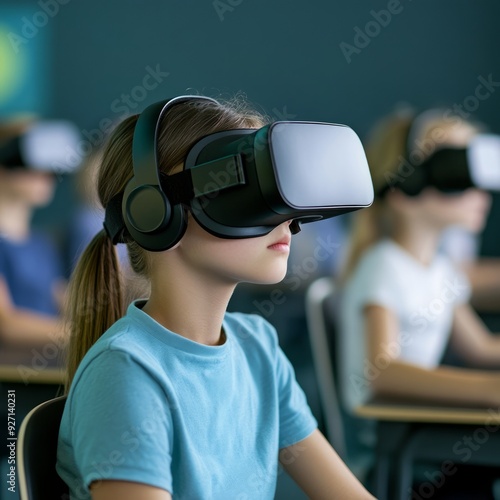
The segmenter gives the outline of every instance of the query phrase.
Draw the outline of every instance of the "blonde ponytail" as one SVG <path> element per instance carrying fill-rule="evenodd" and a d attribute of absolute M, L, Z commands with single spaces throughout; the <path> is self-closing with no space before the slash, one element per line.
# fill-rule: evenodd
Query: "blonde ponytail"
<path fill-rule="evenodd" d="M 84 251 L 73 273 L 69 288 L 69 299 L 67 307 L 67 319 L 71 334 L 67 357 L 67 377 L 65 387 L 67 393 L 77 368 L 84 355 L 103 333 L 124 314 L 123 288 L 119 263 L 114 246 L 103 230 L 97 234 Z"/>
<path fill-rule="evenodd" d="M 379 192 L 389 181 L 391 177 L 400 167 L 406 151 L 406 143 L 412 120 L 410 116 L 397 114 L 385 118 L 375 125 L 364 144 L 375 193 Z M 363 253 L 387 233 L 384 200 L 376 197 L 372 206 L 356 213 L 352 224 L 349 247 L 344 268 L 339 281 L 344 284 L 356 267 Z"/>

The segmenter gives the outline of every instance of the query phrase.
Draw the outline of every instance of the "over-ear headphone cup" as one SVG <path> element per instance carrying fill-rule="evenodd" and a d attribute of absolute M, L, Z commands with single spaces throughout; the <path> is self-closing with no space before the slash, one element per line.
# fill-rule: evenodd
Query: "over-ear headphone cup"
<path fill-rule="evenodd" d="M 169 220 L 166 225 L 151 233 L 146 233 L 138 231 L 129 224 L 130 221 L 126 221 L 127 228 L 132 238 L 144 249 L 150 251 L 164 251 L 170 249 L 181 239 L 185 232 L 187 225 L 187 215 L 183 205 L 176 205 L 171 210 L 171 215 Z"/>
<path fill-rule="evenodd" d="M 170 204 L 165 196 L 157 187 L 148 185 L 142 185 L 133 189 L 127 196 L 125 210 L 130 225 L 139 232 L 148 234 L 154 232 L 163 227 L 170 218 L 171 212 Z"/>
<path fill-rule="evenodd" d="M 187 226 L 187 213 L 185 209 L 182 205 L 177 205 L 172 208 L 169 222 L 162 230 L 157 233 L 150 236 L 144 241 L 144 244 L 138 243 L 147 250 L 154 251 L 164 251 L 169 249 L 176 245 L 185 233 Z"/>
<path fill-rule="evenodd" d="M 122 218 L 131 237 L 143 248 L 150 251 L 164 251 L 174 246 L 182 237 L 186 229 L 187 223 L 186 209 L 180 204 L 171 205 L 167 195 L 163 192 L 160 179 L 161 173 L 158 169 L 158 125 L 164 113 L 172 106 L 186 101 L 197 100 L 217 103 L 213 99 L 201 96 L 179 96 L 181 97 L 155 103 L 149 106 L 140 114 L 135 127 L 132 147 L 133 167 L 134 175 L 125 188 L 122 205 Z"/>
<path fill-rule="evenodd" d="M 122 211 L 126 227 L 133 239 L 143 248 L 150 251 L 164 251 L 175 245 L 182 237 L 186 229 L 187 219 L 185 211 L 182 205 L 177 205 L 172 208 L 165 194 L 155 186 L 148 185 L 130 186 L 126 188 Z"/>

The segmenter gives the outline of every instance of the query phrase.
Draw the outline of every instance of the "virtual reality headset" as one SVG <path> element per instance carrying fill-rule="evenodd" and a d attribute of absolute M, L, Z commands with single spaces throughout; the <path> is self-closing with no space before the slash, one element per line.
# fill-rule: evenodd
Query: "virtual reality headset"
<path fill-rule="evenodd" d="M 363 147 L 356 133 L 348 126 L 328 123 L 289 121 L 276 122 L 258 129 L 237 129 L 214 133 L 202 138 L 192 146 L 185 159 L 183 171 L 168 176 L 159 173 L 157 152 L 158 124 L 165 112 L 173 106 L 188 101 L 209 101 L 218 105 L 213 99 L 199 96 L 183 96 L 154 104 L 145 109 L 138 118 L 133 137 L 133 160 L 134 176 L 127 185 L 124 192 L 114 197 L 107 206 L 104 226 L 113 243 L 125 242 L 128 234 L 142 247 L 151 251 L 161 251 L 172 247 L 181 239 L 185 231 L 188 211 L 205 230 L 220 238 L 246 238 L 263 236 L 285 221 L 294 220 L 293 231 L 298 232 L 298 222 L 310 222 L 335 216 L 369 206 L 373 200 L 373 187 Z"/>
<path fill-rule="evenodd" d="M 11 138 L 4 142 L 0 142 L 0 167 L 10 169 L 24 169 L 55 173 L 67 173 L 75 169 L 79 163 L 74 161 L 74 155 L 69 155 L 68 152 L 78 151 L 78 144 L 81 138 L 78 128 L 72 123 L 64 120 L 43 120 L 30 123 L 24 132 Z"/>
<path fill-rule="evenodd" d="M 491 191 L 500 191 L 500 136 L 489 134 L 482 134 L 475 137 L 467 148 L 444 148 L 437 150 L 423 165 L 421 182 L 407 186 L 415 193 L 420 192 L 424 185 L 432 186 L 444 192 L 461 191 L 473 187 Z M 420 167 L 415 170 L 420 170 Z"/>
<path fill-rule="evenodd" d="M 377 197 L 383 197 L 389 190 L 398 189 L 409 195 L 417 195 L 427 187 L 433 187 L 444 193 L 459 192 L 473 187 L 490 191 L 500 191 L 500 135 L 481 133 L 475 136 L 466 147 L 459 147 L 440 145 L 436 148 L 425 158 L 419 149 L 417 139 L 422 135 L 426 125 L 433 120 L 443 120 L 447 110 L 431 109 L 414 116 L 409 127 L 406 140 L 406 150 L 404 157 L 400 157 L 400 162 L 397 171 L 386 173 L 386 185 L 377 191 Z"/>

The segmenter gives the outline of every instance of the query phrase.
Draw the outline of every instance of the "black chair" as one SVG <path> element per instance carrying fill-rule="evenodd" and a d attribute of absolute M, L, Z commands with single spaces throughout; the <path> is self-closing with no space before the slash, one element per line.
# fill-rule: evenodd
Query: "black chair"
<path fill-rule="evenodd" d="M 315 373 L 317 380 L 326 434 L 333 447 L 342 458 L 346 459 L 346 446 L 341 412 L 336 384 L 336 377 L 333 365 L 332 346 L 333 341 L 330 326 L 327 321 L 327 317 L 325 313 L 325 301 L 335 293 L 335 286 L 333 280 L 327 277 L 323 277 L 314 281 L 307 289 L 305 299 L 306 317 Z"/>
<path fill-rule="evenodd" d="M 338 308 L 338 293 L 334 280 L 330 277 L 320 277 L 311 283 L 306 291 L 305 302 L 307 325 L 312 354 L 327 438 L 337 452 L 359 479 L 365 482 L 371 468 L 373 459 L 374 435 L 372 427 L 366 429 L 366 421 L 361 420 L 351 414 L 344 406 L 342 402 L 338 368 L 339 351 L 336 313 Z"/>
<path fill-rule="evenodd" d="M 66 396 L 61 396 L 47 401 L 37 406 L 26 415 L 20 427 L 18 441 L 18 475 L 20 496 L 21 500 L 69 500 L 69 488 L 59 476 L 55 468 L 56 462 L 58 436 L 61 418 L 66 400 Z"/>

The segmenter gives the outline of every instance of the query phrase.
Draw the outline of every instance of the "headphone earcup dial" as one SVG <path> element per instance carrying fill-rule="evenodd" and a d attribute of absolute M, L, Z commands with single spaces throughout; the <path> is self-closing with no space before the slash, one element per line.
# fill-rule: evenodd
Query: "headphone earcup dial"
<path fill-rule="evenodd" d="M 173 247 L 184 235 L 187 225 L 187 216 L 185 208 L 181 205 L 176 205 L 172 207 L 165 194 L 155 186 L 147 185 L 134 186 L 133 183 L 126 188 L 122 206 L 123 219 L 130 236 L 143 248 L 150 251 L 164 251 Z"/>
<path fill-rule="evenodd" d="M 170 204 L 164 194 L 154 186 L 142 185 L 132 190 L 126 199 L 126 204 L 125 208 L 128 220 L 131 226 L 139 232 L 148 234 L 156 231 L 164 226 L 171 216 L 171 211 Z"/>

